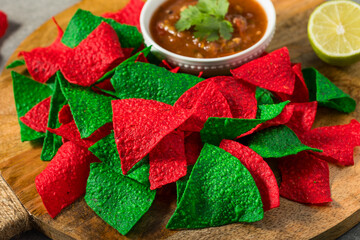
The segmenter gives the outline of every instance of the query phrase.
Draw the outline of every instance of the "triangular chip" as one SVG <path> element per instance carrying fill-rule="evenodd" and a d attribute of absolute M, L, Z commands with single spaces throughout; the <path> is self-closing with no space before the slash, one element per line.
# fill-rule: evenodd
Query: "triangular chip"
<path fill-rule="evenodd" d="M 140 14 L 145 2 L 141 0 L 130 0 L 125 7 L 118 11 L 119 12 L 111 13 L 106 13 L 102 15 L 102 17 L 107 18 L 113 19 L 118 22 L 124 24 L 133 25 L 131 26 L 136 26 L 139 31 L 141 31 L 140 26 Z"/>
<path fill-rule="evenodd" d="M 136 99 L 125 99 L 121 100 L 116 100 L 112 101 L 113 119 L 115 138 L 121 161 L 121 165 L 124 175 L 139 161 L 143 158 L 167 135 L 173 131 L 189 118 L 192 113 L 191 111 L 175 108 L 170 105 L 152 100 Z"/>
<path fill-rule="evenodd" d="M 261 197 L 254 180 L 251 175 L 238 159 L 225 151 L 219 148 L 206 143 L 197 162 L 194 166 L 181 199 L 173 215 L 167 224 L 167 228 L 173 229 L 182 228 L 199 228 L 217 226 L 238 222 L 254 222 L 263 219 L 263 211 Z"/>
<path fill-rule="evenodd" d="M 279 160 L 279 164 L 278 166 L 281 173 L 282 180 L 280 188 L 280 195 L 288 199 L 302 203 L 318 204 L 330 202 L 332 201 L 331 196 L 329 178 L 329 168 L 327 162 L 326 162 L 307 152 L 303 152 L 294 156 L 290 156 Z"/>
<path fill-rule="evenodd" d="M 356 101 L 346 94 L 323 75 L 319 73 L 316 69 L 312 68 L 308 68 L 303 70 L 304 78 L 310 94 L 310 101 L 317 101 L 320 107 L 321 106 L 335 109 L 342 112 L 349 113 L 354 111 L 356 107 Z"/>
<path fill-rule="evenodd" d="M 200 132 L 204 125 L 206 121 L 209 117 L 217 117 L 232 118 L 232 114 L 228 102 L 219 90 L 216 84 L 210 81 L 207 86 L 201 94 L 201 95 L 197 96 L 197 100 L 195 104 L 192 109 L 194 114 L 183 124 L 179 127 L 182 131 L 195 132 Z M 176 107 L 182 107 L 188 110 L 188 106 L 182 106 L 176 102 L 174 105 Z"/>
<path fill-rule="evenodd" d="M 290 59 L 289 53 L 288 49 L 284 47 L 273 52 L 267 55 L 252 61 L 243 65 L 236 69 L 231 70 L 232 74 L 236 77 L 252 84 L 259 87 L 264 88 L 268 90 L 280 93 L 284 93 L 289 95 L 293 94 L 295 82 L 295 75 L 292 69 Z"/>
<path fill-rule="evenodd" d="M 58 78 L 56 78 L 50 104 L 49 118 L 47 128 L 57 128 L 61 126 L 59 121 L 58 114 L 61 108 L 66 104 L 66 100 L 61 90 L 60 85 Z M 61 137 L 54 134 L 48 131 L 46 131 L 42 150 L 40 158 L 44 161 L 50 161 L 55 155 L 60 147 L 63 143 Z"/>
<path fill-rule="evenodd" d="M 201 131 L 201 138 L 203 142 L 210 143 L 216 145 L 220 144 L 221 140 L 226 139 L 234 139 L 256 128 L 258 125 L 276 117 L 280 114 L 288 102 L 283 102 L 283 103 L 265 106 L 260 116 L 260 119 L 244 119 L 222 118 L 209 118 L 206 122 L 203 129 Z"/>
<path fill-rule="evenodd" d="M 191 165 L 187 167 L 187 174 L 176 182 L 177 196 L 177 204 L 178 206 L 185 190 L 186 186 L 187 183 L 191 174 L 193 167 L 193 165 Z"/>
<path fill-rule="evenodd" d="M 354 161 L 353 157 L 354 151 L 354 147 L 360 146 L 360 123 L 356 120 L 352 120 L 349 124 L 343 125 L 324 127 L 317 128 L 310 131 L 299 134 L 299 137 L 303 143 L 309 146 L 323 150 L 323 152 L 314 154 L 324 160 L 343 166 L 354 165 Z"/>
<path fill-rule="evenodd" d="M 247 169 L 253 177 L 258 188 L 261 196 L 264 211 L 279 207 L 280 203 L 279 189 L 277 183 L 275 176 L 271 169 L 261 156 L 249 148 L 237 142 L 229 140 L 223 140 L 219 147 L 230 153 L 241 161 L 241 162 Z"/>
<path fill-rule="evenodd" d="M 88 88 L 83 87 L 74 85 L 69 83 L 63 78 L 62 74 L 58 72 L 57 77 L 60 83 L 62 91 L 68 101 L 74 119 L 81 136 L 81 138 L 87 138 L 94 132 L 101 127 L 107 123 L 112 122 L 112 115 L 111 102 L 114 98 L 109 97 L 98 94 L 92 91 Z"/>
<path fill-rule="evenodd" d="M 50 216 L 53 218 L 64 208 L 71 204 L 85 193 L 87 177 L 89 176 L 90 164 L 99 160 L 90 152 L 85 148 L 79 146 L 71 142 L 68 142 L 61 146 L 56 155 L 43 171 L 35 179 L 36 188 Z"/>
<path fill-rule="evenodd" d="M 310 131 L 315 120 L 315 118 L 317 110 L 317 102 L 308 102 L 306 103 L 294 103 L 290 104 L 295 107 L 294 108 L 293 114 L 290 120 L 285 124 L 289 127 L 298 135 L 300 135 L 305 132 Z"/>
<path fill-rule="evenodd" d="M 136 63 L 122 64 L 118 67 L 117 67 L 115 75 L 112 77 L 111 81 L 116 91 L 116 96 L 121 99 L 130 98 L 140 98 L 158 101 L 173 105 L 182 94 L 190 88 L 203 80 L 203 79 L 187 74 L 175 74 L 170 72 L 165 69 L 152 64 L 137 62 Z"/>
<path fill-rule="evenodd" d="M 36 131 L 30 128 L 20 121 L 20 118 L 24 116 L 28 111 L 43 100 L 52 95 L 52 91 L 49 87 L 45 85 L 28 78 L 13 71 L 12 70 L 11 74 L 13 81 L 13 87 L 16 109 L 20 127 L 21 135 L 21 141 L 30 141 L 35 140 L 41 138 L 45 136 L 45 134 Z"/>
<path fill-rule="evenodd" d="M 163 138 L 155 147 L 149 154 L 150 173 L 149 175 L 150 185 L 150 189 L 153 190 L 161 187 L 165 185 L 176 181 L 186 175 L 187 167 L 184 144 L 184 133 L 179 131 L 174 131 Z"/>
<path fill-rule="evenodd" d="M 116 33 L 110 25 L 106 23 L 101 23 L 98 27 L 81 42 L 77 47 L 66 52 L 64 57 L 67 60 L 60 64 L 61 71 L 66 79 L 71 83 L 83 86 L 89 86 L 93 84 L 106 73 L 118 65 L 124 55 L 122 51 L 120 43 L 117 37 Z"/>
<path fill-rule="evenodd" d="M 50 46 L 46 47 L 40 47 L 33 49 L 29 52 L 23 51 L 18 55 L 23 56 L 28 70 L 33 79 L 39 82 L 44 83 L 48 81 L 59 69 L 59 65 L 63 60 L 63 55 L 70 49 L 64 45 L 60 41 L 63 35 L 63 31 L 57 24 L 54 18 L 53 18 L 58 30 L 58 35 L 54 42 Z"/>
<path fill-rule="evenodd" d="M 103 22 L 110 24 L 112 28 L 116 31 L 118 38 L 123 48 L 131 48 L 138 49 L 143 43 L 143 38 L 141 34 L 136 27 L 118 23 L 114 20 L 96 16 L 91 13 L 91 12 L 80 9 L 79 8 L 70 21 L 63 36 L 61 40 L 66 46 L 73 48 L 75 47 L 83 40 L 95 29 Z"/>
<path fill-rule="evenodd" d="M 312 151 L 321 152 L 321 150 L 307 146 L 301 143 L 299 139 L 293 131 L 285 125 L 280 125 L 282 126 L 273 127 L 257 132 L 249 136 L 246 142 L 248 146 L 263 158 L 279 158 L 287 156 L 296 154 L 302 151 L 310 150 Z"/>
<path fill-rule="evenodd" d="M 120 232 L 121 234 L 126 235 L 132 228 L 149 209 L 155 197 L 155 191 L 151 191 L 148 187 L 120 174 L 118 174 L 107 165 L 102 163 L 93 163 L 91 166 L 90 174 L 87 182 L 85 200 L 89 207 L 106 222 Z"/>
<path fill-rule="evenodd" d="M 21 121 L 26 125 L 32 129 L 38 132 L 42 132 L 45 133 L 47 128 L 49 112 L 50 108 L 51 97 L 48 97 L 36 105 L 28 112 L 24 115 L 25 116 L 20 117 L 20 122 Z"/>
<path fill-rule="evenodd" d="M 89 148 L 89 152 L 90 151 L 104 163 L 108 165 L 112 170 L 119 174 L 122 174 L 121 163 L 119 155 L 117 149 L 113 131 L 112 133 L 100 140 Z M 126 176 L 148 186 L 149 184 L 149 165 L 147 157 L 140 161 L 130 170 Z"/>

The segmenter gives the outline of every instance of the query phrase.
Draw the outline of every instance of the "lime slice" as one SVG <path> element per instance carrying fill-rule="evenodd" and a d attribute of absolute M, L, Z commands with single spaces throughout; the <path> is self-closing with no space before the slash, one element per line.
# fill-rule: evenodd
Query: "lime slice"
<path fill-rule="evenodd" d="M 338 1 L 333 1 L 325 2 L 314 10 L 310 17 L 308 27 L 308 36 L 311 44 L 316 54 L 325 62 L 333 65 L 342 66 L 348 65 L 360 60 L 360 5 L 354 2 L 346 0 L 340 0 Z"/>

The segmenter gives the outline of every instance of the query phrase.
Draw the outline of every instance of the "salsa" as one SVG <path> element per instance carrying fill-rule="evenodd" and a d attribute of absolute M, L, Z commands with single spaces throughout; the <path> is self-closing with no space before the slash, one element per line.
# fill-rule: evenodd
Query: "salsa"
<path fill-rule="evenodd" d="M 155 42 L 165 49 L 180 55 L 198 58 L 213 58 L 231 55 L 244 50 L 250 47 L 259 41 L 263 36 L 266 30 L 267 24 L 267 18 L 265 12 L 257 1 L 253 0 L 229 0 L 230 5 L 227 13 L 225 17 L 232 25 L 234 30 L 232 34 L 232 38 L 228 40 L 221 38 L 218 40 L 210 42 L 205 39 L 201 40 L 193 36 L 193 29 L 178 32 L 175 26 L 176 22 L 180 19 L 180 13 L 190 5 L 197 5 L 197 0 L 168 0 L 157 9 L 152 17 L 150 24 L 150 32 Z"/>

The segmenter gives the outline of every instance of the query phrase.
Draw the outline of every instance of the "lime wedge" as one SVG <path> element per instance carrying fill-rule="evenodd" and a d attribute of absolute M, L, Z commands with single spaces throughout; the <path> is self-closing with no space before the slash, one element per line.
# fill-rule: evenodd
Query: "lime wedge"
<path fill-rule="evenodd" d="M 344 0 L 340 0 L 336 1 L 328 1 L 317 7 L 311 15 L 308 24 L 308 36 L 311 44 L 317 56 L 325 62 L 333 65 L 342 66 L 348 65 L 360 60 L 360 5 L 352 1 Z"/>

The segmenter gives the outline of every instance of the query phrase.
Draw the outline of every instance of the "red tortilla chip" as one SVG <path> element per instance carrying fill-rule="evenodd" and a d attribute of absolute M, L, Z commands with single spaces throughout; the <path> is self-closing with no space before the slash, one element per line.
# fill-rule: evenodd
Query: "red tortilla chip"
<path fill-rule="evenodd" d="M 141 0 L 130 0 L 130 2 L 123 8 L 119 11 L 115 13 L 106 13 L 102 15 L 102 17 L 114 19 L 116 21 L 123 24 L 127 24 L 129 25 L 136 26 L 141 33 L 140 22 L 140 14 L 145 2 Z"/>
<path fill-rule="evenodd" d="M 309 102 L 309 91 L 306 85 L 301 69 L 301 65 L 302 64 L 298 63 L 292 66 L 292 68 L 295 74 L 295 86 L 294 88 L 295 90 L 292 95 L 282 94 L 280 93 L 276 94 L 282 101 L 286 101 L 289 100 L 293 103 L 302 103 Z"/>
<path fill-rule="evenodd" d="M 6 31 L 8 27 L 7 15 L 4 12 L 0 11 L 0 38 L 5 35 Z"/>
<path fill-rule="evenodd" d="M 24 51 L 20 52 L 18 56 L 23 56 L 27 67 L 28 71 L 34 80 L 43 83 L 47 82 L 59 69 L 59 65 L 63 60 L 62 56 L 71 49 L 61 43 L 61 39 L 63 35 L 63 31 L 56 22 L 53 17 L 53 20 L 57 27 L 58 31 L 58 35 L 54 42 L 50 46 L 46 47 L 39 47 L 32 50 L 28 52 Z"/>
<path fill-rule="evenodd" d="M 354 147 L 360 146 L 360 123 L 356 120 L 352 120 L 349 124 L 336 126 L 324 127 L 317 128 L 307 132 L 298 135 L 302 143 L 311 147 L 316 148 L 323 150 L 323 152 L 314 152 L 313 154 L 326 161 L 343 166 L 354 165 L 353 155 Z"/>
<path fill-rule="evenodd" d="M 257 101 L 255 97 L 256 87 L 252 85 L 240 80 L 230 76 L 219 76 L 208 79 L 208 81 L 213 81 L 217 85 L 219 90 L 225 98 L 230 106 L 231 112 L 234 118 L 251 119 L 255 119 L 257 111 Z"/>
<path fill-rule="evenodd" d="M 196 132 L 190 133 L 191 132 L 186 132 L 185 135 L 190 134 L 187 136 L 185 136 L 185 150 L 187 165 L 194 165 L 196 162 L 204 145 L 201 139 L 200 133 Z"/>
<path fill-rule="evenodd" d="M 71 142 L 68 142 L 60 147 L 56 155 L 44 170 L 35 179 L 36 188 L 50 216 L 53 218 L 59 214 L 62 209 L 68 206 L 83 195 L 85 194 L 87 179 L 89 175 L 90 167 L 90 163 L 99 162 L 99 160 L 90 152 L 85 148 L 79 146 Z"/>
<path fill-rule="evenodd" d="M 306 103 L 291 103 L 290 105 L 294 106 L 294 109 L 293 114 L 290 120 L 285 124 L 289 127 L 298 135 L 300 135 L 305 132 L 310 131 L 315 120 L 315 118 L 317 110 L 317 102 L 308 102 Z"/>
<path fill-rule="evenodd" d="M 320 159 L 308 152 L 300 152 L 299 154 L 286 157 L 279 160 L 279 164 L 278 166 L 280 170 L 282 178 L 282 182 L 280 188 L 280 195 L 288 199 L 302 203 L 317 204 L 327 203 L 332 201 L 329 180 L 329 170 L 328 163 Z"/>
<path fill-rule="evenodd" d="M 155 147 L 149 154 L 149 160 L 150 168 L 149 172 L 150 188 L 152 190 L 159 188 L 165 185 L 170 183 L 175 182 L 187 174 L 187 166 L 185 154 L 184 141 L 184 133 L 179 131 L 174 131 L 163 138 Z"/>
<path fill-rule="evenodd" d="M 200 96 L 197 96 L 195 105 L 192 108 L 194 112 L 192 116 L 180 126 L 180 129 L 184 131 L 195 132 L 200 132 L 204 125 L 206 121 L 209 117 L 221 117 L 232 118 L 231 111 L 227 101 L 218 89 L 217 85 L 213 82 L 211 80 Z M 188 110 L 188 106 L 184 106 L 184 107 L 176 102 L 174 106 L 182 107 Z"/>
<path fill-rule="evenodd" d="M 66 106 L 65 104 L 59 112 L 58 115 L 59 123 L 62 124 L 66 124 L 71 122 L 72 120 L 73 122 L 73 118 L 70 107 L 67 103 Z"/>
<path fill-rule="evenodd" d="M 271 169 L 261 156 L 249 148 L 237 142 L 229 140 L 223 140 L 220 144 L 220 148 L 221 148 L 230 153 L 241 161 L 241 162 L 248 170 L 254 179 L 257 186 L 259 190 L 263 204 L 264 211 L 279 207 L 280 203 L 279 190 L 276 179 Z"/>
<path fill-rule="evenodd" d="M 152 100 L 138 99 L 124 99 L 120 100 L 112 100 L 114 133 L 118 151 L 120 156 L 122 169 L 123 173 L 125 174 L 139 161 L 143 158 L 167 135 L 173 131 L 189 118 L 192 113 L 191 111 L 174 107 L 164 103 Z"/>
<path fill-rule="evenodd" d="M 108 78 L 101 82 L 95 85 L 95 86 L 99 88 L 107 91 L 111 91 L 115 92 L 115 90 L 110 80 L 110 78 Z M 102 91 L 96 88 L 92 88 L 93 91 L 99 94 L 103 94 L 105 93 L 101 92 Z"/>
<path fill-rule="evenodd" d="M 70 122 L 62 125 L 59 128 L 55 129 L 48 128 L 47 130 L 52 133 L 53 133 L 62 137 L 66 140 L 68 140 L 78 145 L 83 147 L 88 148 L 94 144 L 98 141 L 111 133 L 112 127 L 112 123 L 108 123 L 94 132 L 91 136 L 87 138 L 81 139 L 80 133 L 76 125 L 74 119 Z"/>
<path fill-rule="evenodd" d="M 122 51 L 121 46 L 115 31 L 109 24 L 102 22 L 94 31 L 75 48 L 66 52 L 64 58 L 67 60 L 60 64 L 61 71 L 66 79 L 71 83 L 83 86 L 89 86 L 93 84 L 105 74 L 119 64 L 123 60 L 124 54 Z"/>
<path fill-rule="evenodd" d="M 26 125 L 32 129 L 38 132 L 46 132 L 47 125 L 50 108 L 51 97 L 48 97 L 36 105 L 28 112 L 22 117 L 20 117 L 20 120 Z"/>
<path fill-rule="evenodd" d="M 230 71 L 236 77 L 252 84 L 259 87 L 272 91 L 279 93 L 284 93 L 289 95 L 293 94 L 295 82 L 295 75 L 293 70 L 292 70 L 288 48 L 284 47 L 269 54 L 263 57 L 259 58 L 241 66 L 236 69 Z"/>

